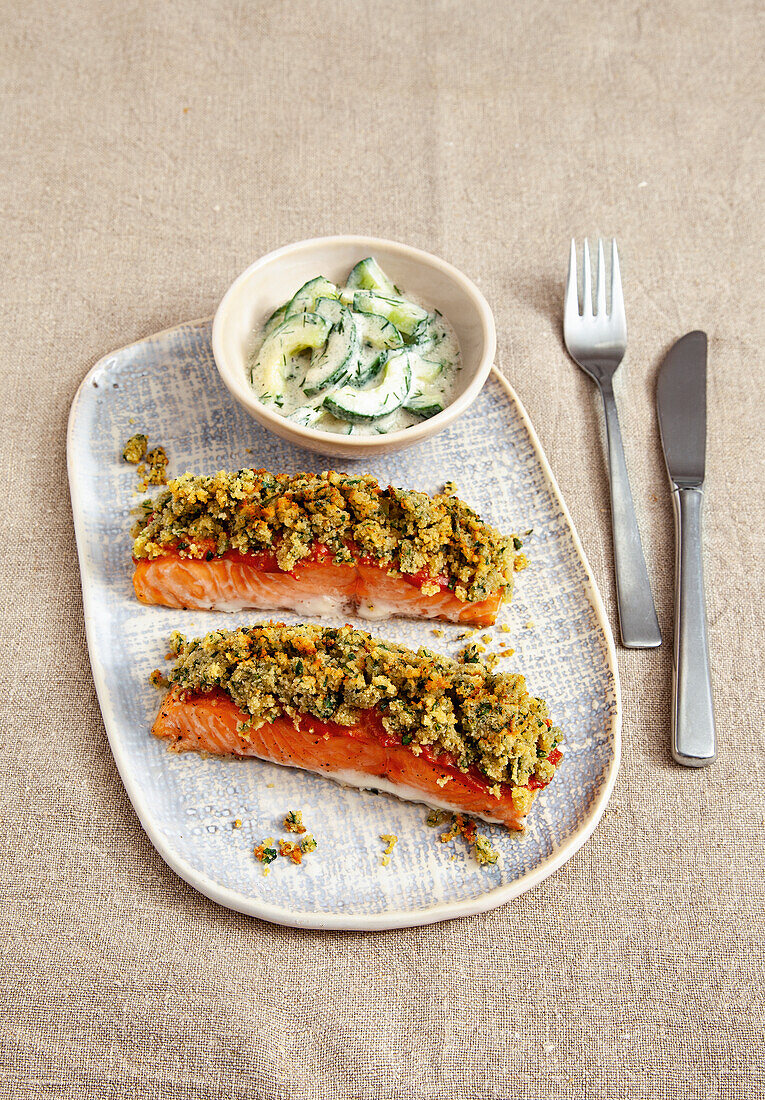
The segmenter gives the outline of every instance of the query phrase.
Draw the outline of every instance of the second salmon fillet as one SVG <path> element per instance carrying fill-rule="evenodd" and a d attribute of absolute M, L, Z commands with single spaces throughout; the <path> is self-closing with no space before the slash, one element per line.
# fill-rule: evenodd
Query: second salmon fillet
<path fill-rule="evenodd" d="M 175 750 L 252 757 L 320 773 L 347 785 L 384 790 L 404 799 L 467 813 L 521 832 L 536 793 L 551 780 L 560 761 L 560 731 L 552 725 L 544 702 L 527 694 L 523 676 L 493 672 L 480 662 L 464 664 L 421 649 L 416 652 L 346 626 L 337 629 L 264 623 L 257 626 L 217 632 L 189 642 L 176 635 L 177 662 L 170 676 L 170 688 L 151 731 Z"/>

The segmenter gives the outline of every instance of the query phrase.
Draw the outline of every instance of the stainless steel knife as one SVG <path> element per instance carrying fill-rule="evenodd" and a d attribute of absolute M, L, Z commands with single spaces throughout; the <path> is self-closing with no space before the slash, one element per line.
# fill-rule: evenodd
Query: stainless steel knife
<path fill-rule="evenodd" d="M 678 340 L 669 351 L 659 372 L 657 388 L 657 408 L 663 450 L 672 487 L 676 537 L 675 598 L 672 721 L 672 755 L 677 763 L 699 768 L 711 764 L 716 758 L 716 741 L 708 647 L 702 560 L 702 514 L 706 437 L 706 386 L 707 338 L 705 332 L 693 331 Z"/>

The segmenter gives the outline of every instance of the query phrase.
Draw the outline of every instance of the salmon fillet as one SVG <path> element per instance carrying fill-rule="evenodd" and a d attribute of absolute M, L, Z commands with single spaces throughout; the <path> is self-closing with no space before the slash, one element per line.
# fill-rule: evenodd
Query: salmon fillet
<path fill-rule="evenodd" d="M 169 482 L 165 491 L 143 503 L 133 530 L 134 591 L 141 602 L 169 607 L 234 611 L 246 608 L 291 610 L 309 617 L 355 613 L 366 619 L 384 619 L 393 615 L 454 621 L 481 627 L 495 623 L 500 603 L 511 598 L 515 573 L 527 567 L 520 537 L 499 532 L 454 495 L 380 486 L 371 475 L 348 475 L 330 471 L 289 475 L 247 468 L 208 476 L 187 473 Z"/>
<path fill-rule="evenodd" d="M 242 728 L 248 717 L 225 692 L 191 693 L 173 688 L 164 700 L 152 729 L 153 736 L 167 741 L 174 752 L 195 751 L 214 754 L 253 757 L 318 773 L 350 786 L 385 790 L 403 799 L 468 814 L 521 832 L 539 784 L 529 783 L 520 799 L 511 785 L 501 784 L 498 796 L 475 767 L 463 773 L 448 752 L 435 753 L 423 747 L 419 755 L 386 731 L 376 710 L 365 711 L 357 724 L 349 727 L 303 714 L 293 720 L 285 715 L 254 728 Z M 557 751 L 549 756 L 551 763 L 557 764 L 562 755 Z"/>
<path fill-rule="evenodd" d="M 309 617 L 353 613 L 364 619 L 377 620 L 394 616 L 445 620 L 478 626 L 494 624 L 507 590 L 503 587 L 483 601 L 471 603 L 459 600 L 443 582 L 435 594 L 422 593 L 416 578 L 381 567 L 362 558 L 354 563 L 335 564 L 330 553 L 318 548 L 311 557 L 297 564 L 291 572 L 280 571 L 272 554 L 245 554 L 232 550 L 210 560 L 185 557 L 172 550 L 152 559 L 134 559 L 133 585 L 137 597 L 142 603 L 175 608 L 238 611 L 246 608 L 294 611 Z"/>

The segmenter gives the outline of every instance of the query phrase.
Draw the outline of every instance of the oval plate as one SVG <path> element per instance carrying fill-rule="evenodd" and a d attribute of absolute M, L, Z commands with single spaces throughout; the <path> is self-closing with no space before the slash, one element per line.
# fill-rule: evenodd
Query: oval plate
<path fill-rule="evenodd" d="M 149 734 L 161 697 L 147 679 L 154 668 L 163 667 L 169 633 L 176 628 L 189 636 L 264 618 L 257 613 L 187 612 L 141 606 L 133 596 L 131 558 L 131 511 L 145 495 L 137 491 L 136 469 L 120 459 L 125 440 L 139 430 L 168 451 L 171 475 L 255 466 L 283 472 L 323 469 L 327 462 L 266 432 L 233 403 L 214 369 L 208 320 L 181 325 L 106 356 L 87 374 L 72 404 L 68 434 L 68 467 L 82 582 L 85 623 L 95 684 L 112 752 L 137 816 L 162 858 L 187 882 L 221 905 L 274 922 L 297 927 L 365 930 L 421 925 L 491 909 L 532 888 L 568 860 L 590 837 L 610 797 L 618 769 L 621 717 L 616 654 L 602 602 L 572 523 L 529 419 L 511 387 L 495 371 L 477 401 L 456 424 L 409 450 L 345 466 L 399 485 L 433 492 L 452 479 L 461 497 L 501 530 L 525 533 L 531 567 L 519 575 L 515 595 L 499 621 L 510 629 L 489 628 L 497 653 L 502 640 L 516 652 L 499 667 L 524 672 L 530 692 L 544 697 L 565 735 L 565 756 L 552 784 L 538 795 L 522 838 L 490 824 L 481 828 L 501 854 L 498 865 L 480 868 L 462 842 L 439 843 L 439 832 L 426 826 L 426 809 L 385 795 L 345 788 L 319 776 L 253 760 L 212 759 L 170 753 Z M 300 809 L 319 846 L 299 867 L 279 858 L 266 877 L 251 851 L 268 836 L 278 836 L 287 809 Z M 374 633 L 414 646 L 423 645 L 453 654 L 463 645 L 457 625 L 427 623 L 393 620 L 370 625 Z M 388 866 L 382 866 L 383 833 L 399 837 Z M 293 623 L 296 617 L 280 611 L 275 617 Z"/>

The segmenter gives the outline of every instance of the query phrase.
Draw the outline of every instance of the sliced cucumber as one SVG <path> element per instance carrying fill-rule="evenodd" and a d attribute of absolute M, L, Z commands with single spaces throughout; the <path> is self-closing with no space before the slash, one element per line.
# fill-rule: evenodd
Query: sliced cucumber
<path fill-rule="evenodd" d="M 348 287 L 360 289 L 377 291 L 384 295 L 393 296 L 399 296 L 399 290 L 383 271 L 377 262 L 373 257 L 367 257 L 356 264 L 349 274 L 347 281 Z"/>
<path fill-rule="evenodd" d="M 323 351 L 313 354 L 302 387 L 306 396 L 311 397 L 330 387 L 342 386 L 356 372 L 358 365 L 360 345 L 358 332 L 350 312 L 344 309 L 340 320 L 331 327 Z"/>
<path fill-rule="evenodd" d="M 301 287 L 286 306 L 286 317 L 303 312 L 313 312 L 316 304 L 320 298 L 333 299 L 339 298 L 339 289 L 322 275 L 310 280 Z"/>
<path fill-rule="evenodd" d="M 362 346 L 357 372 L 352 384 L 360 387 L 366 384 L 378 375 L 391 349 L 404 347 L 404 339 L 398 329 L 383 317 L 370 313 L 354 312 L 353 316 L 361 335 Z"/>
<path fill-rule="evenodd" d="M 312 313 L 305 313 L 287 319 L 266 338 L 251 371 L 252 383 L 258 387 L 260 400 L 273 402 L 282 395 L 286 379 L 286 372 L 289 360 L 295 355 L 306 349 L 322 348 L 327 342 L 332 326 L 327 319 Z"/>
<path fill-rule="evenodd" d="M 430 329 L 430 314 L 418 323 L 411 334 L 411 344 L 414 348 L 415 344 L 418 350 L 432 343 L 432 335 Z"/>
<path fill-rule="evenodd" d="M 358 388 L 364 386 L 375 378 L 379 374 L 388 355 L 388 350 L 375 348 L 367 344 L 362 344 L 359 355 L 359 359 L 356 371 L 353 377 L 350 381 L 352 385 Z"/>
<path fill-rule="evenodd" d="M 404 403 L 404 407 L 412 413 L 422 419 L 427 419 L 444 410 L 444 399 L 438 384 L 438 380 L 442 374 L 446 364 L 441 361 L 424 359 L 418 354 L 410 353 L 412 375 L 409 393 Z"/>
<path fill-rule="evenodd" d="M 356 311 L 354 314 L 354 318 L 361 331 L 361 340 L 375 348 L 385 349 L 403 347 L 404 341 L 400 331 L 388 320 L 378 314 Z"/>
<path fill-rule="evenodd" d="M 403 334 L 411 336 L 418 324 L 428 316 L 427 311 L 413 303 L 402 299 L 383 296 L 366 290 L 361 290 L 354 293 L 353 306 L 356 311 L 376 314 L 388 320 Z"/>
<path fill-rule="evenodd" d="M 431 352 L 439 347 L 447 337 L 447 333 L 444 327 L 441 315 L 437 311 L 429 315 L 417 325 L 412 334 L 411 341 L 413 348 L 419 353 Z"/>
<path fill-rule="evenodd" d="M 389 415 L 401 406 L 407 398 L 411 381 L 411 369 L 409 353 L 402 351 L 390 355 L 383 366 L 378 384 L 362 391 L 354 386 L 345 386 L 325 398 L 324 405 L 334 416 L 352 423 L 363 423 L 377 420 Z"/>
<path fill-rule="evenodd" d="M 431 397 L 424 393 L 414 392 L 406 401 L 404 408 L 421 419 L 427 419 L 443 411 L 444 407 L 443 403 Z"/>
<path fill-rule="evenodd" d="M 285 317 L 287 305 L 284 304 L 279 307 L 268 317 L 264 323 L 264 336 L 268 336 L 281 324 Z"/>
<path fill-rule="evenodd" d="M 289 414 L 287 418 L 302 426 L 313 426 L 325 416 L 325 410 L 320 406 L 303 405 L 299 407 Z"/>
<path fill-rule="evenodd" d="M 346 311 L 341 301 L 336 298 L 322 298 L 317 299 L 314 311 L 320 315 L 328 319 L 333 324 L 338 323 Z"/>

